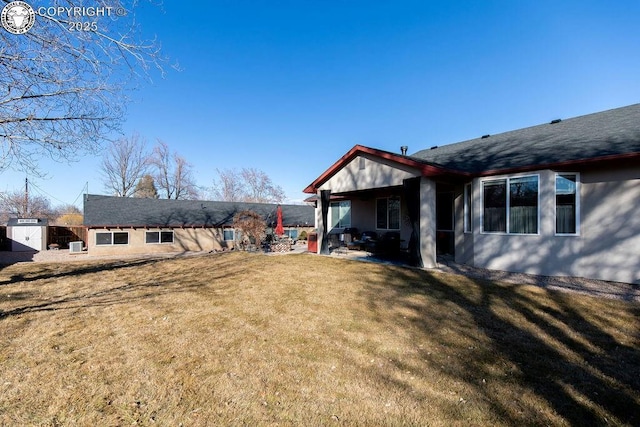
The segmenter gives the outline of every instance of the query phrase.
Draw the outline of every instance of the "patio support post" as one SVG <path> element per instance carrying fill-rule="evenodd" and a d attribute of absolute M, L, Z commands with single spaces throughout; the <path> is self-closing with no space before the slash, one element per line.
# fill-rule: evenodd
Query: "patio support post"
<path fill-rule="evenodd" d="M 420 202 L 420 184 L 421 180 L 420 176 L 415 178 L 407 179 L 403 180 L 403 197 L 407 206 L 408 216 L 411 227 L 411 235 L 408 246 L 409 254 L 409 262 L 411 266 L 422 267 L 423 265 L 420 247 L 420 211 L 421 207 Z"/>
<path fill-rule="evenodd" d="M 436 257 L 436 182 L 423 176 L 420 183 L 420 236 L 419 240 L 420 254 L 424 268 L 434 268 L 437 266 Z"/>
<path fill-rule="evenodd" d="M 319 222 L 318 231 L 321 239 L 320 244 L 318 249 L 320 254 L 330 254 L 329 247 L 328 228 L 328 213 L 329 209 L 330 201 L 331 190 L 320 190 L 320 197 L 319 199 L 320 203 L 321 217 Z"/>

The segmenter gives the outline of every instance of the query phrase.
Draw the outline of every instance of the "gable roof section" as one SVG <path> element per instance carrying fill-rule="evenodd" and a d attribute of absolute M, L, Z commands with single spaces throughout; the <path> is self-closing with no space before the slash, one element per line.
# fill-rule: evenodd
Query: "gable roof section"
<path fill-rule="evenodd" d="M 238 212 L 244 210 L 250 210 L 256 212 L 265 218 L 268 224 L 275 223 L 276 219 L 277 204 L 181 200 L 118 197 L 97 195 L 85 195 L 84 202 L 84 225 L 91 228 L 118 227 L 147 227 L 151 228 L 172 227 L 222 227 L 232 225 L 234 215 Z M 283 221 L 285 226 L 313 226 L 315 221 L 314 207 L 306 205 L 281 205 L 283 212 Z"/>
<path fill-rule="evenodd" d="M 315 193 L 319 187 L 360 154 L 367 154 L 418 169 L 425 176 L 480 176 L 553 167 L 565 167 L 582 165 L 610 160 L 640 160 L 640 103 L 628 106 L 531 127 L 419 151 L 410 156 L 406 156 L 359 145 L 355 146 L 302 191 L 306 193 Z"/>
<path fill-rule="evenodd" d="M 456 172 L 448 169 L 440 165 L 434 164 L 428 161 L 421 159 L 372 148 L 360 145 L 356 145 L 343 156 L 321 175 L 302 191 L 311 194 L 316 192 L 318 188 L 354 159 L 362 154 L 367 154 L 382 159 L 388 160 L 399 164 L 417 169 L 425 176 L 430 176 L 450 174 L 456 174 Z"/>
<path fill-rule="evenodd" d="M 450 169 L 469 172 L 474 175 L 488 175 L 494 173 L 554 166 L 571 165 L 612 159 L 629 158 L 640 158 L 640 103 L 629 106 L 563 120 L 556 123 L 545 124 L 475 139 L 416 152 L 411 157 L 443 166 Z"/>

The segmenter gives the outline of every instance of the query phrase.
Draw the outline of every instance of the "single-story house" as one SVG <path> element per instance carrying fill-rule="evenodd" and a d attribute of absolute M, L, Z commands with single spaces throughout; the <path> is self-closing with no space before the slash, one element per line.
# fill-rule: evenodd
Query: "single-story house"
<path fill-rule="evenodd" d="M 503 133 L 438 147 L 433 147 L 407 155 L 405 146 L 397 153 L 356 145 L 303 190 L 317 198 L 316 220 L 319 237 L 318 252 L 327 253 L 330 233 L 340 233 L 346 228 L 398 234 L 413 264 L 427 268 L 436 266 L 436 259 L 439 254 L 453 256 L 456 262 L 489 269 L 553 276 L 574 276 L 640 284 L 640 103 L 629 106 Z"/>
<path fill-rule="evenodd" d="M 264 218 L 268 227 L 275 227 L 277 219 L 277 204 L 272 204 L 139 198 L 129 198 L 98 195 L 84 195 L 84 224 L 88 229 L 86 245 L 90 254 L 129 254 L 190 251 L 212 251 L 233 249 L 240 239 L 233 227 L 233 217 L 238 212 L 248 210 L 258 213 Z M 307 205 L 281 205 L 285 234 L 295 240 L 302 231 L 311 232 L 314 227 L 314 207 Z"/>

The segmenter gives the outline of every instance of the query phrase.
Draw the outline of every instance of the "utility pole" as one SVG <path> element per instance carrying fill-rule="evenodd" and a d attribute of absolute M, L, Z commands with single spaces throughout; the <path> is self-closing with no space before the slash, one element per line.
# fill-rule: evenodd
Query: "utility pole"
<path fill-rule="evenodd" d="M 28 193 L 28 178 L 25 178 L 25 195 L 24 202 L 23 217 L 27 217 L 28 207 L 29 198 Z"/>

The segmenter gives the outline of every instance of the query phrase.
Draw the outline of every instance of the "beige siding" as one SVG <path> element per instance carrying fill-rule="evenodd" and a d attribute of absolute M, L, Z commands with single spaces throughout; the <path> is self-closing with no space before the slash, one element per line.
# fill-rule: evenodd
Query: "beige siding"
<path fill-rule="evenodd" d="M 234 247 L 234 242 L 223 240 L 223 229 L 201 228 L 182 228 L 173 229 L 175 241 L 171 244 L 167 243 L 155 243 L 149 244 L 145 243 L 145 232 L 150 231 L 172 231 L 168 229 L 128 229 L 90 229 L 88 235 L 88 250 L 90 254 L 95 255 L 147 254 L 152 253 L 162 253 L 196 251 L 228 250 Z M 129 245 L 96 245 L 96 232 L 125 232 L 129 233 Z M 313 227 L 285 227 L 286 230 L 297 229 L 299 234 L 305 230 L 307 234 L 313 231 Z"/>
<path fill-rule="evenodd" d="M 437 266 L 436 257 L 436 208 L 435 204 L 436 198 L 436 184 L 433 180 L 423 177 L 421 181 L 420 190 L 420 252 L 424 268 L 433 268 Z"/>
<path fill-rule="evenodd" d="M 512 235 L 484 234 L 480 232 L 482 207 L 480 183 L 478 179 L 474 180 L 474 222 L 473 241 L 469 243 L 469 235 L 457 239 L 456 258 L 459 262 L 469 262 L 479 267 L 501 270 L 546 275 L 565 275 L 634 283 L 640 283 L 640 209 L 638 203 L 640 199 L 640 167 L 604 171 L 581 171 L 580 176 L 580 227 L 578 235 L 564 236 L 555 234 L 555 172 L 550 170 L 535 172 L 540 175 L 540 214 L 539 235 Z M 468 250 L 474 251 L 472 257 Z M 462 223 L 457 222 L 461 230 Z"/>
<path fill-rule="evenodd" d="M 158 229 L 129 229 L 120 230 L 116 229 L 90 229 L 88 237 L 89 240 L 88 249 L 89 254 L 98 255 L 109 255 L 132 254 L 202 251 L 220 250 L 233 247 L 233 242 L 223 242 L 223 236 L 222 229 L 202 228 L 196 228 L 174 229 L 174 243 L 170 244 L 166 243 L 149 244 L 145 243 L 145 235 L 146 231 L 158 231 Z M 96 232 L 106 232 L 104 231 L 123 232 L 129 232 L 129 244 L 125 245 L 96 245 Z"/>
<path fill-rule="evenodd" d="M 362 155 L 355 158 L 349 163 L 342 168 L 318 189 L 323 190 L 330 189 L 333 194 L 346 192 L 395 186 L 401 186 L 404 179 L 415 177 L 420 175 L 419 171 L 391 162 L 387 162 L 382 159 Z M 361 169 L 361 158 L 362 162 L 363 169 Z"/>

